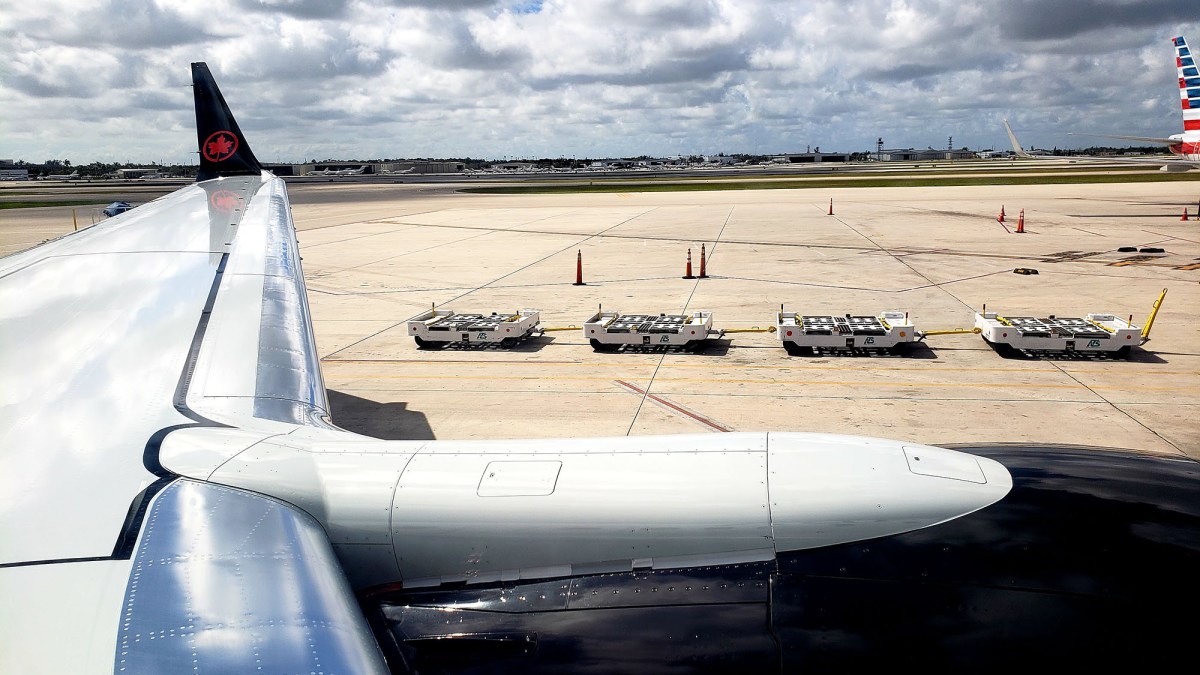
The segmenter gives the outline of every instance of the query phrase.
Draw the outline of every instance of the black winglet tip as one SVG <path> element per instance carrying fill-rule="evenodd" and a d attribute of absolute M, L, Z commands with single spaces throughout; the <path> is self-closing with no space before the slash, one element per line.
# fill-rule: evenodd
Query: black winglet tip
<path fill-rule="evenodd" d="M 233 175 L 258 175 L 263 169 L 255 157 L 236 122 L 205 62 L 192 62 L 192 71 L 200 165 L 197 176 L 198 181 Z"/>

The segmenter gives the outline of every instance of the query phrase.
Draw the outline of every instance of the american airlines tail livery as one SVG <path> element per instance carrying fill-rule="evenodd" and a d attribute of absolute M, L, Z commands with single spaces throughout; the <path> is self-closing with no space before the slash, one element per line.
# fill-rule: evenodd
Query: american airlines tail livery
<path fill-rule="evenodd" d="M 1173 172 L 1186 171 L 1200 165 L 1200 72 L 1183 36 L 1172 38 L 1175 55 L 1183 122 L 1183 132 L 1171 135 L 1165 138 L 1121 135 L 1099 135 L 1100 137 L 1126 140 L 1165 146 L 1172 154 L 1180 156 L 1178 160 L 1163 160 L 1144 158 L 1105 158 L 1105 161 L 1161 165 L 1161 171 Z M 1024 150 L 1008 123 L 1005 119 L 1003 123 L 1016 155 L 1030 159 L 1036 157 Z M 1071 134 L 1094 136 L 1098 134 Z"/>

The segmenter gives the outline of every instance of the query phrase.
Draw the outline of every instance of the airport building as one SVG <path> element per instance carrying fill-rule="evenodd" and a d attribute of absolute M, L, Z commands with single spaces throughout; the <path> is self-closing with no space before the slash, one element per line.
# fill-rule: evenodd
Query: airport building
<path fill-rule="evenodd" d="M 13 159 L 0 159 L 0 180 L 5 181 L 22 181 L 29 180 L 29 170 L 26 168 L 17 168 Z"/>
<path fill-rule="evenodd" d="M 159 168 L 126 168 L 117 170 L 117 178 L 126 180 L 158 178 L 165 177 Z"/>
<path fill-rule="evenodd" d="M 357 175 L 422 174 L 453 173 L 461 172 L 466 168 L 462 162 L 442 161 L 411 160 L 392 162 L 325 162 L 294 164 L 265 164 L 266 168 L 278 176 L 335 175 Z"/>
<path fill-rule="evenodd" d="M 905 149 L 882 149 L 876 157 L 881 161 L 926 161 L 976 159 L 976 153 L 965 149 L 957 150 L 928 149 L 918 150 L 911 148 Z"/>
<path fill-rule="evenodd" d="M 527 162 L 513 161 L 511 162 L 506 162 L 493 165 L 493 168 L 500 171 L 523 172 L 532 171 L 538 169 L 538 164 L 534 162 Z"/>
<path fill-rule="evenodd" d="M 838 162 L 842 163 L 850 161 L 850 156 L 846 153 L 825 153 L 819 152 L 810 152 L 781 155 L 774 158 L 777 163 L 809 163 Z"/>

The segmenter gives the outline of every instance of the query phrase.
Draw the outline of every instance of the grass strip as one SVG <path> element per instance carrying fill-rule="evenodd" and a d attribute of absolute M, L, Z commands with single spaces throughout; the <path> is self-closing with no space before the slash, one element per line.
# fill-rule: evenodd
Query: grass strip
<path fill-rule="evenodd" d="M 67 206 L 71 207 L 88 205 L 93 206 L 102 206 L 104 205 L 93 200 L 84 201 L 76 200 L 66 200 L 64 201 L 0 201 L 0 209 L 32 208 L 59 207 Z"/>

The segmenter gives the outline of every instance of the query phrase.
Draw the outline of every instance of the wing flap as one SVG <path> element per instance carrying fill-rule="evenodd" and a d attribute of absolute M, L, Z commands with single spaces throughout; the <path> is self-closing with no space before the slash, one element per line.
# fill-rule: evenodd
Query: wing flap
<path fill-rule="evenodd" d="M 208 418 L 240 427 L 253 427 L 258 420 L 323 427 L 328 408 L 310 316 L 296 238 L 283 181 L 267 173 L 257 178 L 227 178 L 207 182 L 211 190 L 225 190 L 245 196 L 229 200 L 230 216 L 236 218 L 236 233 L 209 321 L 207 335 L 200 348 L 188 396 L 188 407 Z"/>

